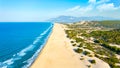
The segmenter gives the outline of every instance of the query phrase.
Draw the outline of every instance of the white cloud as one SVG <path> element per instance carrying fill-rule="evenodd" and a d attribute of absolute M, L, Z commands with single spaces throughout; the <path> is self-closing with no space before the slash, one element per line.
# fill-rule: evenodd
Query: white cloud
<path fill-rule="evenodd" d="M 67 9 L 68 12 L 77 12 L 84 13 L 92 10 L 93 9 L 91 5 L 84 7 L 77 6 Z"/>
<path fill-rule="evenodd" d="M 69 11 L 75 11 L 79 9 L 80 7 L 81 6 L 76 6 L 74 7 L 66 10 Z"/>
<path fill-rule="evenodd" d="M 96 3 L 96 0 L 89 0 L 88 3 Z"/>
<path fill-rule="evenodd" d="M 105 3 L 111 1 L 109 0 L 101 0 L 96 3 L 98 4 Z"/>
<path fill-rule="evenodd" d="M 120 7 L 115 7 L 113 3 L 108 3 L 110 4 L 102 4 L 97 6 L 96 8 L 100 11 L 107 11 L 116 10 L 120 8 Z"/>
<path fill-rule="evenodd" d="M 84 6 L 77 5 L 77 6 L 72 7 L 66 10 L 68 11 L 64 13 L 66 14 L 64 15 L 78 16 L 108 16 L 113 17 L 111 16 L 118 17 L 120 18 L 119 14 L 118 16 L 120 9 L 120 5 L 119 7 L 114 5 L 114 3 L 110 3 L 109 1 L 111 0 L 98 0 L 100 1 L 94 0 L 89 0 L 88 3 L 88 5 Z M 114 15 L 118 14 L 117 15 L 117 16 Z"/>
<path fill-rule="evenodd" d="M 109 2 L 111 0 L 98 0 L 100 1 L 94 0 L 89 0 L 88 3 L 93 4 L 99 4 Z"/>

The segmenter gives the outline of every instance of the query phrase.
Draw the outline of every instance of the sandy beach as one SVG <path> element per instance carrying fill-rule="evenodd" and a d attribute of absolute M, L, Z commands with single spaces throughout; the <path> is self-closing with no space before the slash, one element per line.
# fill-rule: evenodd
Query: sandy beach
<path fill-rule="evenodd" d="M 62 26 L 64 25 L 55 23 L 53 29 L 53 31 L 49 39 L 48 40 L 48 41 L 42 51 L 38 57 L 32 65 L 31 68 L 88 68 L 88 66 L 86 66 L 91 64 L 87 61 L 89 60 L 82 60 L 81 62 L 80 57 L 81 55 L 82 57 L 82 54 L 78 54 L 73 51 L 73 47 L 71 45 L 70 40 L 66 38 L 66 35 Z M 95 61 L 97 62 L 96 64 L 91 67 L 93 68 L 110 68 L 108 64 L 99 59 L 95 57 L 92 58 L 97 60 Z M 88 59 L 90 59 L 86 57 L 86 56 L 84 57 Z"/>
<path fill-rule="evenodd" d="M 66 36 L 64 31 L 60 24 L 55 24 L 53 28 L 53 31 L 49 39 L 48 40 L 48 41 L 44 48 L 36 60 L 31 67 L 32 68 L 86 68 L 81 61 L 77 58 L 76 57 L 72 52 L 73 52 L 71 48 L 69 47 L 70 45 L 68 44 L 70 44 L 68 40 L 67 40 L 65 36 Z"/>

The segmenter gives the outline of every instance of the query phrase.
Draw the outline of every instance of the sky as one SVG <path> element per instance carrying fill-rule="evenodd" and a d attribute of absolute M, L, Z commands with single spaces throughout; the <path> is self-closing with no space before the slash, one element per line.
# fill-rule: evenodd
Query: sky
<path fill-rule="evenodd" d="M 57 17 L 62 15 L 69 16 L 73 16 L 78 17 L 85 16 L 83 17 L 88 16 L 86 17 L 91 16 L 101 16 L 106 17 L 119 18 L 120 20 L 120 0 L 0 0 L 0 22 L 13 21 L 19 21 L 17 22 L 26 21 L 36 21 L 34 22 L 44 21 L 48 19 Z"/>

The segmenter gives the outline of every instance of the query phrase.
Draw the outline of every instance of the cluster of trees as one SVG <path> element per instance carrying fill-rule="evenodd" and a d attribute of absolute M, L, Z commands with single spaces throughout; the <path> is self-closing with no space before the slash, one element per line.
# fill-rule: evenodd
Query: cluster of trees
<path fill-rule="evenodd" d="M 120 29 L 115 29 L 117 30 L 105 31 L 94 31 L 90 33 L 91 36 L 96 38 L 105 42 L 112 43 L 120 45 Z"/>
<path fill-rule="evenodd" d="M 100 44 L 104 47 L 107 48 L 112 51 L 118 54 L 120 54 L 120 48 L 119 48 L 115 46 L 110 46 L 109 44 L 105 43 L 102 43 L 104 44 Z"/>

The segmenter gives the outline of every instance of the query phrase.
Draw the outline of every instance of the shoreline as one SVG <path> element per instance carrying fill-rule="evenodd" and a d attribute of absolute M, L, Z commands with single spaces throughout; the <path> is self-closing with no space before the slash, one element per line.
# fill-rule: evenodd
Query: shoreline
<path fill-rule="evenodd" d="M 66 35 L 63 28 L 62 29 L 62 24 L 55 23 L 53 27 L 53 29 L 49 38 L 46 44 L 42 50 L 41 52 L 33 63 L 30 68 L 87 68 L 84 64 L 84 63 L 79 60 L 73 52 L 73 50 L 71 49 L 69 40 L 66 38 Z"/>
<path fill-rule="evenodd" d="M 74 48 L 70 42 L 70 38 L 69 40 L 66 36 L 65 30 L 64 32 L 65 28 L 64 29 L 65 25 L 56 23 L 54 23 L 54 25 L 52 29 L 53 29 L 51 33 L 51 34 L 46 42 L 46 44 L 43 48 L 41 52 L 40 52 L 38 56 L 34 62 L 31 66 L 30 68 L 88 68 L 88 67 L 90 64 L 92 68 L 102 68 L 100 67 L 105 68 L 110 68 L 108 64 L 101 60 L 95 57 L 91 58 L 91 57 L 84 56 L 83 54 L 76 54 L 78 53 L 74 52 Z M 97 63 L 93 65 L 89 63 L 88 59 L 89 60 L 90 59 L 95 59 Z M 80 60 L 80 57 L 82 56 L 87 60 Z"/>
<path fill-rule="evenodd" d="M 30 65 L 29 67 L 31 67 L 37 59 L 38 57 L 41 53 L 48 41 L 48 40 L 50 37 L 53 31 L 54 24 L 52 23 L 51 27 L 53 28 L 50 29 L 51 31 L 47 37 L 48 38 L 44 40 L 46 41 L 42 44 L 42 48 L 41 46 L 40 48 L 35 59 L 34 60 Z"/>

